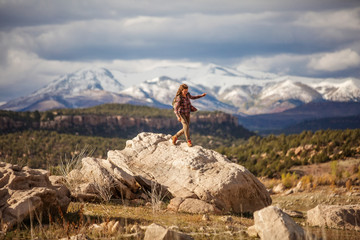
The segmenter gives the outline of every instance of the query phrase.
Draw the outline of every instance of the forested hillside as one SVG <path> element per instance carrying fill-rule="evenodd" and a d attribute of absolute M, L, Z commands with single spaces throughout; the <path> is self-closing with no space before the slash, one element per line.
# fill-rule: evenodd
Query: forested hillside
<path fill-rule="evenodd" d="M 18 112 L 12 111 L 0 110 L 0 116 L 8 116 L 14 119 L 21 120 L 36 121 L 41 120 L 43 121 L 48 120 L 52 120 L 55 116 L 68 115 L 86 115 L 90 114 L 103 115 L 122 115 L 130 117 L 172 117 L 175 115 L 171 109 L 166 109 L 154 108 L 145 106 L 141 106 L 126 104 L 104 104 L 96 106 L 87 108 L 65 109 L 50 110 L 41 112 L 37 111 Z M 202 111 L 195 114 L 207 114 L 211 113 Z"/>
<path fill-rule="evenodd" d="M 342 131 L 338 130 L 330 130 L 313 132 L 305 131 L 300 134 L 295 134 L 287 136 L 283 135 L 276 136 L 270 135 L 266 137 L 254 136 L 247 140 L 241 139 L 236 140 L 193 134 L 193 138 L 194 144 L 209 148 L 217 147 L 216 150 L 221 153 L 227 155 L 229 159 L 244 166 L 257 176 L 279 177 L 293 166 L 298 165 L 305 165 L 315 163 L 319 163 L 356 156 L 360 154 L 360 129 Z M 45 131 L 24 131 L 15 133 L 5 134 L 1 135 L 0 142 L 0 161 L 15 163 L 32 167 L 48 169 L 56 172 L 56 168 L 61 162 L 61 160 L 70 159 L 77 156 L 83 152 L 85 156 L 88 155 L 95 157 L 106 158 L 107 150 L 124 149 L 126 139 L 114 138 L 106 138 L 94 136 L 79 136 L 71 134 L 60 134 L 55 132 Z"/>
<path fill-rule="evenodd" d="M 227 155 L 230 159 L 243 165 L 253 173 L 258 176 L 278 177 L 287 170 L 296 165 L 304 165 L 324 162 L 341 159 L 348 157 L 352 157 L 360 154 L 360 129 L 354 129 L 352 130 L 321 130 L 314 133 L 310 131 L 305 131 L 300 134 L 286 135 L 282 134 L 277 136 L 271 135 L 265 137 L 255 136 L 251 137 L 244 144 L 228 147 L 223 146 L 216 149 L 221 153 Z"/>
<path fill-rule="evenodd" d="M 0 161 L 10 162 L 37 168 L 49 169 L 58 166 L 63 158 L 70 158 L 79 155 L 82 151 L 95 157 L 106 158 L 107 150 L 118 149 L 123 149 L 126 140 L 134 137 L 141 132 L 145 131 L 168 134 L 173 134 L 181 128 L 181 124 L 176 120 L 172 110 L 167 110 L 141 106 L 114 104 L 106 104 L 99 106 L 83 109 L 65 109 L 42 112 L 20 112 L 0 111 L 0 118 L 1 122 Z M 286 135 L 269 135 L 265 137 L 258 136 L 239 125 L 235 117 L 219 112 L 199 112 L 192 115 L 191 133 L 194 144 L 208 148 L 212 148 L 227 156 L 233 161 L 243 165 L 253 173 L 258 176 L 278 177 L 293 166 L 325 162 L 355 156 L 360 153 L 360 129 L 348 130 L 322 130 L 315 132 L 305 131 L 300 134 Z"/>
<path fill-rule="evenodd" d="M 7 162 L 24 166 L 28 166 L 32 168 L 41 168 L 50 170 L 59 165 L 63 159 L 63 161 L 71 159 L 80 155 L 106 158 L 107 150 L 123 149 L 125 145 L 126 140 L 117 138 L 89 137 L 85 136 L 79 136 L 68 134 L 60 134 L 55 132 L 45 131 L 23 131 L 25 132 L 20 132 L 1 135 L 0 142 L 0 161 Z"/>

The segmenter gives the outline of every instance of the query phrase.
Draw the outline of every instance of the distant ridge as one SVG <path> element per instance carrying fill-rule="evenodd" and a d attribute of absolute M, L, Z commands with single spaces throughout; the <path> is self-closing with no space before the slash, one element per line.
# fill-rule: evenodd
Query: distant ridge
<path fill-rule="evenodd" d="M 14 132 L 28 130 L 45 130 L 56 131 L 62 133 L 67 133 L 94 136 L 129 138 L 135 136 L 140 132 L 154 132 L 172 134 L 177 132 L 181 126 L 172 110 L 168 109 L 162 109 L 144 106 L 137 106 L 129 104 L 106 104 L 93 107 L 77 109 L 59 109 L 42 112 L 19 112 L 0 110 L 0 134 L 4 134 Z M 191 121 L 194 123 L 191 128 L 193 133 L 205 136 L 210 136 L 227 139 L 240 138 L 247 139 L 255 134 L 238 124 L 237 118 L 229 114 L 218 112 L 207 112 L 205 111 L 192 114 Z"/>
<path fill-rule="evenodd" d="M 290 126 L 294 126 L 308 120 L 318 121 L 319 123 L 325 121 L 325 119 L 334 118 L 351 117 L 356 116 L 360 114 L 360 102 L 334 102 L 322 101 L 320 102 L 311 102 L 307 104 L 291 109 L 287 110 L 283 112 L 271 114 L 264 114 L 248 116 L 238 116 L 240 124 L 249 129 L 253 131 L 262 131 L 269 132 L 273 131 L 278 132 L 283 132 L 279 130 L 287 129 L 286 131 L 290 130 Z M 328 129 L 320 126 L 316 129 Z M 298 127 L 296 132 L 302 131 Z M 346 125 L 340 129 L 346 129 Z M 327 128 L 332 128 L 329 124 Z"/>
<path fill-rule="evenodd" d="M 337 117 L 317 119 L 306 120 L 297 124 L 292 125 L 280 131 L 287 134 L 291 134 L 300 133 L 305 130 L 313 131 L 314 132 L 320 130 L 334 129 L 335 130 L 356 129 L 360 129 L 360 114 L 355 116 L 341 117 Z"/>

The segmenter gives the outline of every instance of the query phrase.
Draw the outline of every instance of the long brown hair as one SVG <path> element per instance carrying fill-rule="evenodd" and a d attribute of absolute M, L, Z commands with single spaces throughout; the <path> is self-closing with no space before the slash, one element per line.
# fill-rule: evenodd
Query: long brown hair
<path fill-rule="evenodd" d="M 182 91 L 182 90 L 187 89 L 188 89 L 188 86 L 185 84 L 181 84 L 177 92 L 176 96 L 181 95 Z"/>

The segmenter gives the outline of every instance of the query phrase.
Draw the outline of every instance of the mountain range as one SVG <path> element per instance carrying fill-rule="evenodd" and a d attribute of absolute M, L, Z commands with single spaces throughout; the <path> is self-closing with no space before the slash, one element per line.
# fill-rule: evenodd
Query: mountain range
<path fill-rule="evenodd" d="M 242 116 L 278 113 L 310 103 L 318 103 L 330 101 L 337 102 L 360 102 L 360 80 L 352 78 L 336 79 L 321 79 L 290 76 L 280 76 L 275 74 L 223 67 L 215 64 L 210 64 L 205 66 L 196 68 L 178 66 L 174 67 L 159 67 L 147 72 L 131 73 L 124 73 L 117 70 L 110 70 L 98 67 L 83 69 L 59 77 L 44 87 L 29 95 L 11 100 L 1 106 L 0 109 L 19 111 L 46 110 L 58 108 L 80 108 L 93 106 L 105 103 L 125 103 L 163 108 L 171 108 L 172 100 L 180 84 L 185 83 L 189 85 L 189 92 L 193 95 L 208 93 L 206 97 L 193 101 L 193 105 L 200 110 L 221 111 Z"/>

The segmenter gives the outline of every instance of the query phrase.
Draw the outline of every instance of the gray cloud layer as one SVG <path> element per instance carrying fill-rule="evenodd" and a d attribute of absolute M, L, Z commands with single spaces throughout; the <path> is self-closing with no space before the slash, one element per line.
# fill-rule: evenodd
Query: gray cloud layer
<path fill-rule="evenodd" d="M 231 65 L 243 64 L 260 70 L 308 76 L 351 76 L 359 77 L 360 53 L 360 4 L 358 0 L 350 1 L 335 0 L 299 1 L 278 0 L 270 1 L 220 1 L 208 0 L 168 2 L 163 0 L 111 1 L 80 0 L 76 1 L 36 0 L 22 0 L 12 1 L 0 0 L 0 84 L 0 88 L 11 88 L 11 83 L 24 82 L 30 75 L 39 85 L 48 78 L 61 72 L 65 73 L 76 67 L 95 62 L 104 64 L 118 60 L 131 60 L 152 59 L 156 61 L 165 59 L 175 61 L 230 63 Z"/>

